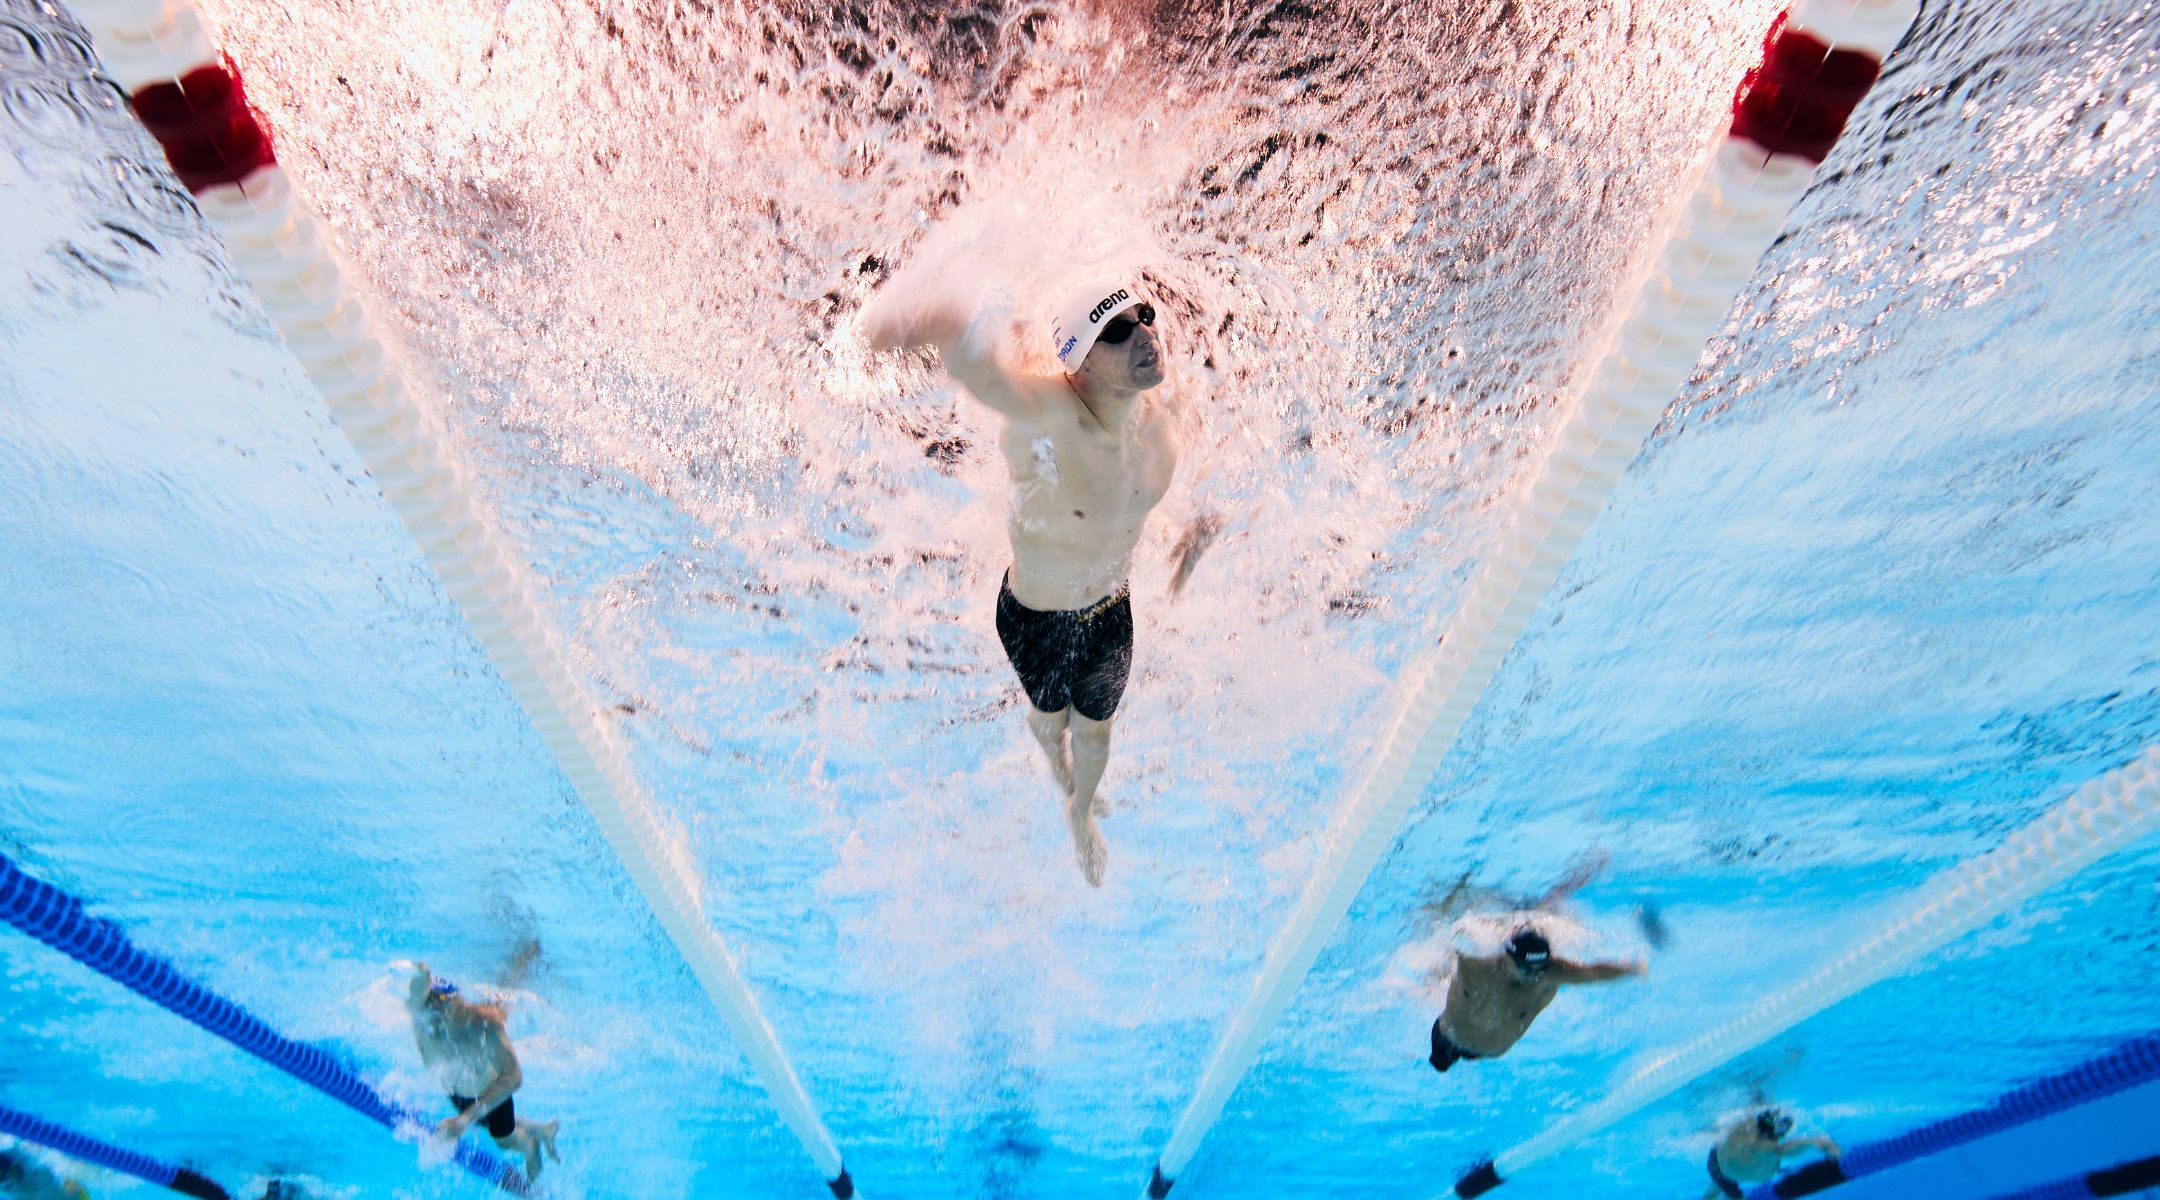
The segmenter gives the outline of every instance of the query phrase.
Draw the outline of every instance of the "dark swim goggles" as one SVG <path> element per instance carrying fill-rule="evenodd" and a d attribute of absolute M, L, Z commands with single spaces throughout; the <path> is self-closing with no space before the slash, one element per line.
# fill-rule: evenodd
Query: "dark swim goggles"
<path fill-rule="evenodd" d="M 1104 325 L 1097 339 L 1098 344 L 1120 345 L 1129 339 L 1138 325 L 1153 326 L 1155 319 L 1155 311 L 1150 303 L 1142 302 Z"/>

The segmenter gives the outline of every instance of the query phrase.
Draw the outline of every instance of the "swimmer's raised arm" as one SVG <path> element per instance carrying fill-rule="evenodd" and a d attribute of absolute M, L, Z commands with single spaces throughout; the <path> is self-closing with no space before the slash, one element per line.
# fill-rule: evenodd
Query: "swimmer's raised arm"
<path fill-rule="evenodd" d="M 1645 976 L 1648 972 L 1647 963 L 1640 961 L 1618 962 L 1579 963 L 1555 957 L 1552 962 L 1552 976 L 1562 983 L 1575 984 L 1605 982 L 1636 976 Z"/>
<path fill-rule="evenodd" d="M 947 371 L 980 402 L 1012 420 L 1032 420 L 1038 413 L 1038 402 L 1022 384 L 1015 380 L 998 359 L 997 348 L 1011 312 L 1002 306 L 985 308 L 971 317 L 957 304 L 938 304 L 902 312 L 900 303 L 875 306 L 863 316 L 862 333 L 872 349 L 887 350 L 935 346 Z"/>

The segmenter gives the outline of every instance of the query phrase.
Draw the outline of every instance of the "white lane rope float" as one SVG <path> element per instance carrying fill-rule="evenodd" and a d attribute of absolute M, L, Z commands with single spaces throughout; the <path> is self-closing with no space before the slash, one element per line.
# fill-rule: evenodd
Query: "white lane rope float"
<path fill-rule="evenodd" d="M 1663 248 L 1602 353 L 1577 406 L 1562 425 L 1538 476 L 1519 500 L 1498 546 L 1481 564 L 1436 648 L 1404 671 L 1403 704 L 1380 731 L 1379 747 L 1332 832 L 1331 842 L 1230 1023 L 1155 1164 L 1145 1195 L 1162 1200 L 1190 1160 L 1400 826 L 1490 680 L 1681 385 L 1835 140 L 1917 12 L 1917 0 L 1803 0 L 1770 27 L 1762 60 L 1737 90 L 1732 128 L 1713 155 Z"/>
<path fill-rule="evenodd" d="M 784 1122 L 809 1154 L 837 1197 L 856 1194 L 839 1150 L 725 945 L 704 912 L 699 883 L 672 852 L 660 820 L 631 766 L 622 741 L 569 669 L 559 633 L 535 602 L 525 570 L 467 487 L 446 434 L 408 391 L 312 214 L 275 158 L 269 132 L 247 103 L 239 71 L 219 49 L 203 16 L 188 0 L 71 0 L 71 7 L 93 35 L 105 70 L 120 84 L 290 347 L 580 798 L 752 1064 Z"/>

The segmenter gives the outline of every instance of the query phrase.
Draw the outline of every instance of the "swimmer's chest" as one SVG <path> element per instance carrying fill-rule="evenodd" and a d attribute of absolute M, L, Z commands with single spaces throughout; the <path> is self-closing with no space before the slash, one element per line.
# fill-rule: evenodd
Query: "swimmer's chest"
<path fill-rule="evenodd" d="M 1121 524 L 1144 517 L 1166 494 L 1175 476 L 1178 449 L 1165 420 L 1152 412 L 1144 417 L 1132 436 L 1120 441 L 1089 435 L 1076 428 L 1044 430 L 1008 427 L 1003 446 L 1013 477 L 1030 509 L 1056 508 L 1059 520 Z"/>

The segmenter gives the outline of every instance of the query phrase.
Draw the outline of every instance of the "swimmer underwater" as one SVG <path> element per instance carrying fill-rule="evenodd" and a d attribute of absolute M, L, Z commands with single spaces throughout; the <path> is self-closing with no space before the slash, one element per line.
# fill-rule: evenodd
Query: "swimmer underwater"
<path fill-rule="evenodd" d="M 1078 861 L 1088 884 L 1101 886 L 1108 850 L 1097 824 L 1099 785 L 1107 764 L 1114 720 L 1128 680 L 1133 648 L 1133 619 L 1128 587 L 1129 562 L 1149 516 L 1169 490 L 1179 459 L 1175 409 L 1167 399 L 1148 395 L 1165 380 L 1163 344 L 1152 302 L 1132 283 L 1078 288 L 1059 307 L 1050 332 L 1059 375 L 1015 374 L 1000 362 L 999 349 L 1009 323 L 995 310 L 968 319 L 956 305 L 909 312 L 899 303 L 866 314 L 863 332 L 874 350 L 935 346 L 951 376 L 1005 421 L 1000 442 L 1016 494 L 1008 529 L 1012 557 L 996 601 L 998 637 L 1029 701 L 1028 723 L 1062 791 Z M 1213 533 L 1205 521 L 1179 542 L 1174 587 L 1181 587 Z"/>

